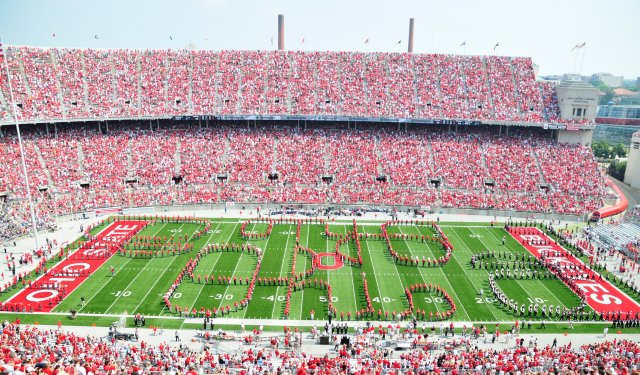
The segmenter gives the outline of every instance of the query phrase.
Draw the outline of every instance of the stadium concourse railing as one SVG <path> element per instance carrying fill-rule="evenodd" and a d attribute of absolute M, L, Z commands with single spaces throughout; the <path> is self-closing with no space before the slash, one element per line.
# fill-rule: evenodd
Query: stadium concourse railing
<path fill-rule="evenodd" d="M 603 207 L 593 212 L 592 216 L 593 220 L 597 221 L 603 219 L 621 214 L 627 210 L 628 206 L 628 201 L 621 189 L 609 178 L 607 178 L 606 181 L 609 186 L 615 191 L 619 198 L 614 205 L 608 206 Z"/>
<path fill-rule="evenodd" d="M 399 206 L 359 204 L 355 205 L 326 204 L 320 205 L 316 204 L 294 203 L 238 203 L 230 207 L 226 203 L 206 204 L 194 204 L 136 207 L 121 207 L 121 213 L 125 215 L 152 214 L 190 211 L 223 211 L 230 208 L 235 211 L 250 212 L 260 208 L 262 215 L 271 210 L 282 210 L 289 209 L 301 211 L 330 207 L 332 211 L 351 211 L 378 212 L 383 213 L 395 211 L 400 212 L 414 212 L 415 206 Z M 585 222 L 589 219 L 589 214 L 579 215 L 544 213 L 529 211 L 465 209 L 432 207 L 421 211 L 426 214 L 433 215 L 447 214 L 469 216 L 483 216 L 501 218 L 509 217 L 514 218 L 545 220 L 580 221 Z M 105 215 L 105 208 L 98 208 L 91 210 L 58 216 L 58 222 L 64 222 Z M 215 212 L 205 213 L 201 215 L 215 215 Z"/>
<path fill-rule="evenodd" d="M 186 121 L 215 121 L 219 120 L 226 121 L 315 121 L 338 122 L 373 122 L 397 124 L 469 125 L 467 126 L 480 125 L 507 126 L 536 127 L 554 130 L 595 130 L 595 124 L 582 124 L 574 126 L 552 122 L 533 122 L 467 119 L 459 118 L 398 118 L 343 116 L 315 115 L 208 115 L 188 115 L 181 116 L 146 116 L 124 117 L 71 118 L 59 119 L 17 120 L 22 125 L 80 123 L 92 122 L 125 121 L 150 121 L 163 120 Z M 14 120 L 6 119 L 0 121 L 0 126 L 11 126 L 16 124 Z"/>

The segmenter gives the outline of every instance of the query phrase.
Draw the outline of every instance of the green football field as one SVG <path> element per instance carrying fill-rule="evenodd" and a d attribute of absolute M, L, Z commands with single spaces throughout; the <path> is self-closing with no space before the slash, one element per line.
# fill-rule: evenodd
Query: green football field
<path fill-rule="evenodd" d="M 64 312 L 74 309 L 81 313 L 110 314 L 143 314 L 147 316 L 177 316 L 175 305 L 184 310 L 219 310 L 228 306 L 230 310 L 222 317 L 276 319 L 311 319 L 311 310 L 315 319 L 326 319 L 330 299 L 339 314 L 355 319 L 357 312 L 368 307 L 364 287 L 366 279 L 371 304 L 376 312 L 382 312 L 382 318 L 405 310 L 410 306 L 404 290 L 414 284 L 436 284 L 448 293 L 458 308 L 451 318 L 457 321 L 511 321 L 515 315 L 499 305 L 489 291 L 488 270 L 472 268 L 470 261 L 473 255 L 490 250 L 515 254 L 530 254 L 502 228 L 479 224 L 445 224 L 439 225 L 454 247 L 451 259 L 442 266 L 430 266 L 397 264 L 391 256 L 384 239 L 366 238 L 366 234 L 381 234 L 381 223 L 361 222 L 357 228 L 360 235 L 362 265 L 351 265 L 347 262 L 337 269 L 317 270 L 312 275 L 298 279 L 298 284 L 307 280 L 309 287 L 291 290 L 289 314 L 285 315 L 289 287 L 286 282 L 279 285 L 257 283 L 247 307 L 233 307 L 246 297 L 248 286 L 246 280 L 251 279 L 259 259 L 251 252 L 215 251 L 203 254 L 192 273 L 195 277 L 184 276 L 170 297 L 171 311 L 166 307 L 163 298 L 181 272 L 202 248 L 212 245 L 235 244 L 252 244 L 261 250 L 262 258 L 258 279 L 289 278 L 293 271 L 297 224 L 275 224 L 267 238 L 242 238 L 240 231 L 243 221 L 231 219 L 213 220 L 210 230 L 203 236 L 193 241 L 192 235 L 202 227 L 197 224 L 158 223 L 145 227 L 137 236 L 159 237 L 167 242 L 178 237 L 187 238 L 194 247 L 187 253 L 142 258 L 130 255 L 129 251 L 112 256 L 103 266 L 63 300 L 53 311 Z M 539 303 L 547 305 L 573 307 L 580 303 L 580 299 L 556 278 L 527 280 L 499 280 L 499 286 L 509 297 L 521 304 Z M 445 251 L 440 243 L 420 240 L 421 236 L 431 237 L 437 234 L 430 225 L 396 225 L 387 227 L 393 249 L 401 256 L 436 259 L 444 255 Z M 335 253 L 337 240 L 326 235 L 324 224 L 300 224 L 300 246 L 318 253 Z M 437 292 L 419 291 L 413 293 L 414 309 L 425 310 L 428 321 L 430 313 L 443 312 L 450 308 L 449 303 Z M 313 267 L 311 256 L 305 251 L 295 253 L 295 274 L 304 274 Z M 329 232 L 346 235 L 355 229 L 350 221 L 329 224 Z M 355 241 L 351 240 L 341 244 L 339 251 L 357 259 L 358 254 Z M 250 222 L 246 227 L 247 232 L 266 233 L 267 224 Z M 331 269 L 336 259 L 330 256 L 319 257 L 318 264 Z M 332 295 L 328 294 L 326 288 L 318 287 L 323 281 L 331 285 Z M 416 235 L 417 239 L 403 237 L 393 238 L 393 234 Z M 238 280 L 218 283 L 218 277 Z M 504 235 L 507 239 L 505 246 L 500 245 Z M 86 304 L 81 306 L 81 297 L 85 298 Z M 111 275 L 110 268 L 115 268 L 115 276 Z"/>

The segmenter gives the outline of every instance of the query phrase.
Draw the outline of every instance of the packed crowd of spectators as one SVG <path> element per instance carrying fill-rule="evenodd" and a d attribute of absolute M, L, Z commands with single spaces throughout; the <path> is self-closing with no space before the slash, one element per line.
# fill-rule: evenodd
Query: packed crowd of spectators
<path fill-rule="evenodd" d="M 586 146 L 558 144 L 537 133 L 515 132 L 509 136 L 497 137 L 482 129 L 457 134 L 420 128 L 399 132 L 383 126 L 359 131 L 337 127 L 314 127 L 307 129 L 270 125 L 249 128 L 240 124 L 208 127 L 174 125 L 151 129 L 145 124 L 113 127 L 107 132 L 98 130 L 96 126 L 58 125 L 56 133 L 24 128 L 24 146 L 28 173 L 39 225 L 48 226 L 56 215 L 89 210 L 93 208 L 212 203 L 229 201 L 253 203 L 317 203 L 397 205 L 552 212 L 581 215 L 602 207 L 602 199 L 610 197 L 591 151 Z M 5 166 L 1 191 L 8 193 L 6 211 L 28 228 L 30 220 L 19 149 L 15 136 L 7 133 L 0 141 L 0 163 Z"/>
<path fill-rule="evenodd" d="M 5 51 L 20 119 L 39 121 L 54 119 L 105 118 L 176 115 L 221 114 L 265 115 L 337 115 L 370 117 L 433 118 L 498 121 L 561 122 L 554 86 L 536 82 L 531 59 L 518 57 L 437 55 L 383 53 L 274 51 L 101 50 L 22 47 L 7 47 Z M 1 79 L 0 90 L 5 100 L 0 102 L 0 121 L 9 121 L 11 117 L 8 80 Z"/>
<path fill-rule="evenodd" d="M 6 204 L 1 202 L 0 203 L 0 241 L 4 241 L 23 235 L 26 231 L 26 229 L 17 224 L 17 223 L 7 210 Z"/>
<path fill-rule="evenodd" d="M 5 321 L 3 325 L 0 366 L 3 374 L 59 374 L 63 375 L 84 374 L 143 374 L 164 373 L 168 374 L 241 373 L 253 374 L 262 373 L 330 374 L 337 373 L 363 374 L 380 373 L 396 374 L 441 373 L 446 374 L 467 373 L 472 374 L 527 373 L 607 373 L 626 374 L 637 373 L 640 365 L 640 346 L 636 341 L 618 339 L 583 345 L 538 345 L 536 338 L 515 337 L 515 343 L 502 349 L 479 347 L 476 343 L 489 336 L 508 341 L 512 333 L 500 334 L 477 329 L 466 330 L 465 334 L 445 341 L 434 338 L 435 327 L 430 332 L 420 328 L 382 327 L 359 328 L 352 334 L 344 334 L 341 340 L 335 342 L 334 351 L 327 354 L 311 354 L 296 348 L 303 340 L 319 335 L 316 327 L 309 333 L 285 329 L 285 334 L 261 338 L 264 334 L 258 330 L 244 332 L 238 337 L 219 331 L 212 334 L 205 332 L 200 339 L 206 341 L 202 350 L 195 350 L 183 345 L 162 343 L 158 345 L 147 344 L 136 330 L 137 341 L 117 340 L 113 337 L 86 336 L 62 330 L 46 329 Z M 232 340 L 242 343 L 237 350 L 220 352 L 212 349 L 209 343 L 215 340 Z M 408 348 L 400 353 L 379 345 L 383 337 L 409 344 Z M 180 333 L 176 331 L 176 340 L 180 339 Z"/>

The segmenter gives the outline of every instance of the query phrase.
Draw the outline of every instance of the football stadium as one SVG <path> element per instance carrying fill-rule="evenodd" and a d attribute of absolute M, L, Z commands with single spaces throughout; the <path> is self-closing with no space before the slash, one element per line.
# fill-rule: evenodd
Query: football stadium
<path fill-rule="evenodd" d="M 415 20 L 410 18 L 405 52 L 285 50 L 285 16 L 277 15 L 277 44 L 270 49 L 79 48 L 23 45 L 3 40 L 0 46 L 0 240 L 5 256 L 0 283 L 0 315 L 3 320 L 1 374 L 245 374 L 608 373 L 623 374 L 640 372 L 640 294 L 638 256 L 640 245 L 640 192 L 609 176 L 591 150 L 599 89 L 580 80 L 541 81 L 532 57 L 496 53 L 483 55 L 414 52 Z M 629 181 L 640 171 L 640 133 L 634 134 L 626 167 Z"/>

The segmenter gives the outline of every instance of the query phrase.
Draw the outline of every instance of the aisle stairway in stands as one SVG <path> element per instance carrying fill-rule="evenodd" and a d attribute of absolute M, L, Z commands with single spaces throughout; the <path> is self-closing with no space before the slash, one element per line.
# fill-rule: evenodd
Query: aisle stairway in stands
<path fill-rule="evenodd" d="M 518 98 L 517 83 L 515 78 L 515 74 L 514 70 L 515 68 L 513 64 L 509 64 L 509 70 L 511 77 L 512 84 L 514 89 L 513 94 L 514 99 L 514 103 L 518 103 Z M 523 114 L 519 105 L 516 105 L 515 108 L 519 116 Z"/>
<path fill-rule="evenodd" d="M 43 157 L 40 149 L 37 143 L 36 142 L 32 142 L 32 144 L 36 153 L 38 160 L 40 166 L 47 179 L 48 187 L 52 192 L 53 192 L 57 191 L 56 187 L 52 178 L 49 170 Z"/>
<path fill-rule="evenodd" d="M 165 111 L 166 112 L 168 113 L 171 107 L 169 103 L 169 99 L 168 95 L 169 89 L 169 74 L 168 74 L 170 67 L 168 56 L 167 55 L 163 62 L 165 70 L 165 74 L 162 78 L 163 92 L 163 99 L 162 103 L 164 103 Z"/>
<path fill-rule="evenodd" d="M 83 148 L 82 142 L 77 142 L 77 150 L 78 166 L 79 174 L 82 176 L 86 176 L 85 171 L 85 156 Z"/>
<path fill-rule="evenodd" d="M 26 74 L 24 66 L 22 60 L 18 61 L 19 67 L 19 74 L 26 90 L 27 95 L 31 97 L 33 97 L 33 92 L 29 81 Z"/>
<path fill-rule="evenodd" d="M 236 78 L 238 87 L 237 88 L 237 97 L 235 113 L 242 113 L 241 108 L 242 110 L 243 95 L 242 97 L 243 87 L 244 74 L 243 70 L 244 64 L 244 60 L 238 64 L 238 68 L 237 70 L 238 74 Z"/>
<path fill-rule="evenodd" d="M 482 57 L 482 74 L 485 79 L 485 82 L 490 94 L 491 90 L 490 81 L 489 77 L 487 64 L 486 62 L 486 58 Z M 495 108 L 493 100 L 493 96 L 489 94 L 488 96 L 488 100 L 490 104 L 491 108 L 490 108 L 492 116 L 496 116 L 495 109 Z"/>
<path fill-rule="evenodd" d="M 189 77 L 188 84 L 189 84 L 188 89 L 189 87 L 188 96 L 188 113 L 192 115 L 194 111 L 193 106 L 193 62 L 194 56 L 190 54 L 189 58 L 188 77 Z"/>
<path fill-rule="evenodd" d="M 62 112 L 65 117 L 69 117 L 69 115 L 63 95 L 62 86 L 60 82 L 60 75 L 56 58 L 55 54 L 55 50 L 51 49 L 49 52 L 50 63 L 53 70 L 56 74 L 54 75 L 55 81 L 55 85 L 57 89 L 57 94 L 60 104 Z"/>
<path fill-rule="evenodd" d="M 487 161 L 484 147 L 480 147 L 481 163 L 481 165 L 484 171 L 489 171 L 488 165 Z"/>
<path fill-rule="evenodd" d="M 89 92 L 87 78 L 86 60 L 83 51 L 81 50 L 80 52 L 81 68 L 83 84 L 83 95 L 85 106 L 90 112 L 91 108 L 89 100 Z M 96 74 L 96 72 L 92 72 L 92 74 Z"/>
<path fill-rule="evenodd" d="M 461 65 L 459 72 L 460 72 L 460 80 L 462 83 L 463 93 L 463 98 L 465 102 L 467 107 L 467 111 L 470 111 L 472 106 L 471 105 L 469 97 L 469 88 L 467 78 L 467 76 L 465 72 L 466 66 L 461 61 L 460 65 Z"/>
<path fill-rule="evenodd" d="M 7 100 L 6 100 L 2 91 L 1 89 L 0 91 L 0 112 L 1 114 L 4 110 L 5 111 L 9 114 L 11 113 L 11 107 Z"/>
<path fill-rule="evenodd" d="M 531 150 L 531 154 L 536 164 L 539 174 L 540 177 L 539 184 L 547 184 L 547 183 L 542 167 L 540 159 L 537 153 L 533 150 Z"/>
<path fill-rule="evenodd" d="M 229 157 L 230 145 L 230 141 L 228 136 L 224 137 L 224 151 L 220 159 L 220 163 L 221 169 L 220 171 L 213 171 L 216 173 L 227 173 L 229 169 L 227 165 Z"/>
<path fill-rule="evenodd" d="M 176 143 L 176 151 L 174 157 L 174 164 L 175 162 L 174 171 L 174 175 L 178 177 L 181 173 L 182 165 L 181 160 L 182 160 L 181 156 L 182 142 L 180 138 L 177 138 Z"/>
<path fill-rule="evenodd" d="M 377 160 L 376 167 L 376 171 L 378 176 L 383 175 L 385 172 L 382 166 L 381 160 L 382 162 L 383 157 L 380 151 L 380 140 L 378 136 L 377 135 L 374 139 L 374 152 L 376 156 Z"/>
<path fill-rule="evenodd" d="M 292 108 L 293 110 L 292 101 L 292 85 L 288 83 L 287 87 L 287 91 L 285 99 L 286 109 L 285 114 L 292 114 Z M 289 62 L 290 70 L 288 73 L 288 77 L 293 77 L 294 73 L 293 71 L 294 65 L 293 55 L 289 54 L 287 57 Z"/>
<path fill-rule="evenodd" d="M 108 59 L 108 62 L 111 68 L 111 82 L 112 92 L 111 99 L 113 103 L 117 102 L 118 95 L 117 74 L 116 66 L 113 61 L 113 57 L 111 55 Z"/>
<path fill-rule="evenodd" d="M 419 102 L 418 86 L 417 82 L 418 82 L 416 73 L 415 68 L 415 58 L 413 54 L 412 53 L 410 57 L 411 65 L 411 69 L 409 70 L 412 77 L 412 89 L 414 94 L 412 103 L 416 105 L 416 109 Z"/>
<path fill-rule="evenodd" d="M 273 138 L 272 155 L 273 159 L 272 160 L 272 164 L 268 173 L 270 173 L 274 171 L 277 171 L 277 167 L 279 163 L 278 153 L 278 149 L 279 139 L 277 136 Z M 266 175 L 264 180 L 268 181 Z"/>
<path fill-rule="evenodd" d="M 133 168 L 133 157 L 132 153 L 133 147 L 133 138 L 129 137 L 128 140 L 127 149 L 128 151 L 126 155 L 127 157 L 127 169 L 128 173 L 133 173 L 134 169 Z"/>

